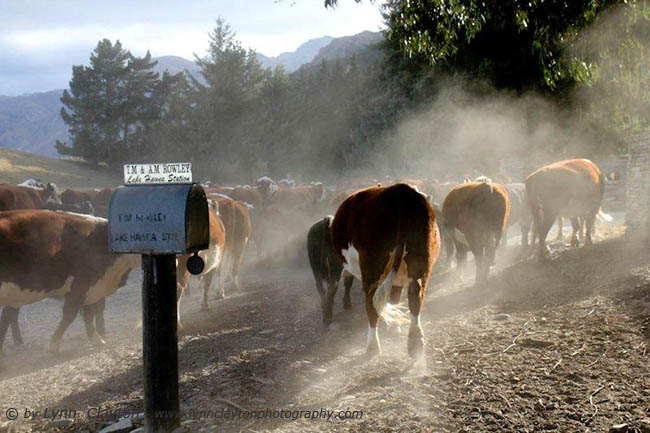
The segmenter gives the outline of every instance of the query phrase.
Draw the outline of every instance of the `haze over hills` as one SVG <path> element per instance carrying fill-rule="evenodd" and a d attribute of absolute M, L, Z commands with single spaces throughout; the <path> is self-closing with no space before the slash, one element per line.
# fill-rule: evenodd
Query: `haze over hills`
<path fill-rule="evenodd" d="M 54 145 L 56 140 L 69 141 L 67 128 L 60 116 L 62 105 L 59 101 L 64 89 L 58 89 L 47 92 L 28 94 L 12 97 L 0 95 L 0 147 L 15 149 L 40 155 L 54 157 L 58 156 Z M 271 68 L 281 64 L 288 74 L 302 67 L 309 67 L 318 64 L 324 60 L 330 61 L 340 58 L 356 56 L 360 64 L 364 65 L 377 58 L 379 52 L 370 48 L 384 37 L 380 33 L 366 31 L 353 36 L 334 38 L 327 36 L 310 40 L 301 45 L 293 52 L 283 53 L 275 57 L 268 57 L 258 53 L 258 59 L 264 67 Z M 177 56 L 162 56 L 153 59 L 159 61 L 153 71 L 160 73 L 167 71 L 173 74 L 187 71 L 197 79 L 201 79 L 199 66 L 193 61 Z"/>
<path fill-rule="evenodd" d="M 258 61 L 266 68 L 273 68 L 278 65 L 282 65 L 287 73 L 291 73 L 303 65 L 313 61 L 318 54 L 320 50 L 329 45 L 335 39 L 329 36 L 324 36 L 320 38 L 310 40 L 300 45 L 295 51 L 282 53 L 276 57 L 268 57 L 258 52 L 257 57 Z"/>

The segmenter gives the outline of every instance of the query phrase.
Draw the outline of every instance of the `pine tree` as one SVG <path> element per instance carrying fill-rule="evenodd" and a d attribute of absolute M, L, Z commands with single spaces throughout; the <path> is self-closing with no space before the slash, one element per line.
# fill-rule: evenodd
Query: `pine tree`
<path fill-rule="evenodd" d="M 141 58 L 135 57 L 127 50 L 123 49 L 119 40 L 114 45 L 107 38 L 99 42 L 90 58 L 90 66 L 73 66 L 73 78 L 70 82 L 70 92 L 64 91 L 61 101 L 64 105 L 60 114 L 68 127 L 73 142 L 69 145 L 58 140 L 56 146 L 58 153 L 65 155 L 79 156 L 92 163 L 105 163 L 110 166 L 123 162 L 130 158 L 137 158 L 151 150 L 152 142 L 149 137 L 154 126 L 165 114 L 166 106 L 165 98 L 170 94 L 172 88 L 178 84 L 179 77 L 166 74 L 162 81 L 152 69 L 157 63 L 152 61 L 150 53 Z"/>

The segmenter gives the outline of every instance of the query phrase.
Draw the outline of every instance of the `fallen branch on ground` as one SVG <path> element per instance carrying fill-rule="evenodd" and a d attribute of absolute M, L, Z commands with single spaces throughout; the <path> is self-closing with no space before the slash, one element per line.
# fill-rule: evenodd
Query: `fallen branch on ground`
<path fill-rule="evenodd" d="M 561 358 L 560 358 L 546 374 L 548 376 L 552 372 L 556 369 L 555 368 L 559 366 L 563 359 Z"/>
<path fill-rule="evenodd" d="M 217 399 L 213 399 L 217 402 L 223 403 L 230 406 L 238 409 L 243 412 L 247 412 L 249 410 L 229 400 L 221 398 L 215 398 Z"/>
<path fill-rule="evenodd" d="M 517 338 L 518 339 L 528 330 L 527 325 L 532 321 L 536 319 L 532 319 L 525 322 L 525 323 L 522 331 L 512 340 L 512 344 L 510 345 L 505 349 L 504 349 L 502 353 L 505 353 L 510 349 L 516 345 Z"/>
<path fill-rule="evenodd" d="M 593 414 L 585 421 L 585 424 L 589 423 L 598 413 L 598 407 L 593 401 L 593 397 L 596 395 L 606 387 L 606 385 L 603 385 L 596 390 L 592 393 L 590 394 L 589 401 L 591 405 L 595 409 Z"/>

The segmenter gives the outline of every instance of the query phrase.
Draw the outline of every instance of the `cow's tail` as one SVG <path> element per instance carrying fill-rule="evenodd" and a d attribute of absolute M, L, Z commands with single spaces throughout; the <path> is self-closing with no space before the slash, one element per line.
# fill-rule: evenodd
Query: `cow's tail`
<path fill-rule="evenodd" d="M 600 222 L 611 223 L 614 221 L 614 218 L 609 214 L 602 211 L 601 207 L 596 215 L 596 217 Z"/>
<path fill-rule="evenodd" d="M 396 229 L 397 231 L 395 249 L 391 252 L 388 263 L 386 268 L 390 270 L 384 280 L 380 282 L 373 296 L 373 305 L 378 315 L 383 318 L 386 323 L 390 325 L 398 325 L 409 322 L 408 316 L 404 310 L 388 302 L 391 292 L 393 282 L 396 276 L 406 252 L 406 235 L 408 232 L 408 225 L 402 212 L 399 217 Z M 399 210 L 405 209 L 400 202 Z M 400 193 L 399 198 L 404 197 Z"/>

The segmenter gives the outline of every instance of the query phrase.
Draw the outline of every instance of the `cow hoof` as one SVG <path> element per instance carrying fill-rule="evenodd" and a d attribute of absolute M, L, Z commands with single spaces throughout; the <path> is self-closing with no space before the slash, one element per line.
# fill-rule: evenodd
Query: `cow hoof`
<path fill-rule="evenodd" d="M 419 358 L 423 355 L 424 343 L 424 339 L 420 336 L 415 335 L 408 338 L 408 353 L 411 358 L 415 359 Z"/>
<path fill-rule="evenodd" d="M 200 312 L 209 312 L 210 310 L 210 308 L 208 304 L 202 304 L 200 308 Z"/>
<path fill-rule="evenodd" d="M 327 330 L 330 331 L 338 331 L 340 328 L 340 324 L 332 322 L 330 322 L 326 327 Z"/>
<path fill-rule="evenodd" d="M 379 345 L 378 344 L 368 345 L 367 347 L 365 355 L 366 357 L 371 358 L 373 357 L 381 354 L 381 349 Z"/>
<path fill-rule="evenodd" d="M 102 347 L 106 345 L 106 343 L 104 339 L 99 335 L 95 335 L 95 336 L 91 338 L 91 342 L 94 346 L 98 347 Z"/>
<path fill-rule="evenodd" d="M 344 302 L 344 310 L 350 310 L 352 309 L 352 305 L 351 302 L 347 301 L 349 302 Z"/>

